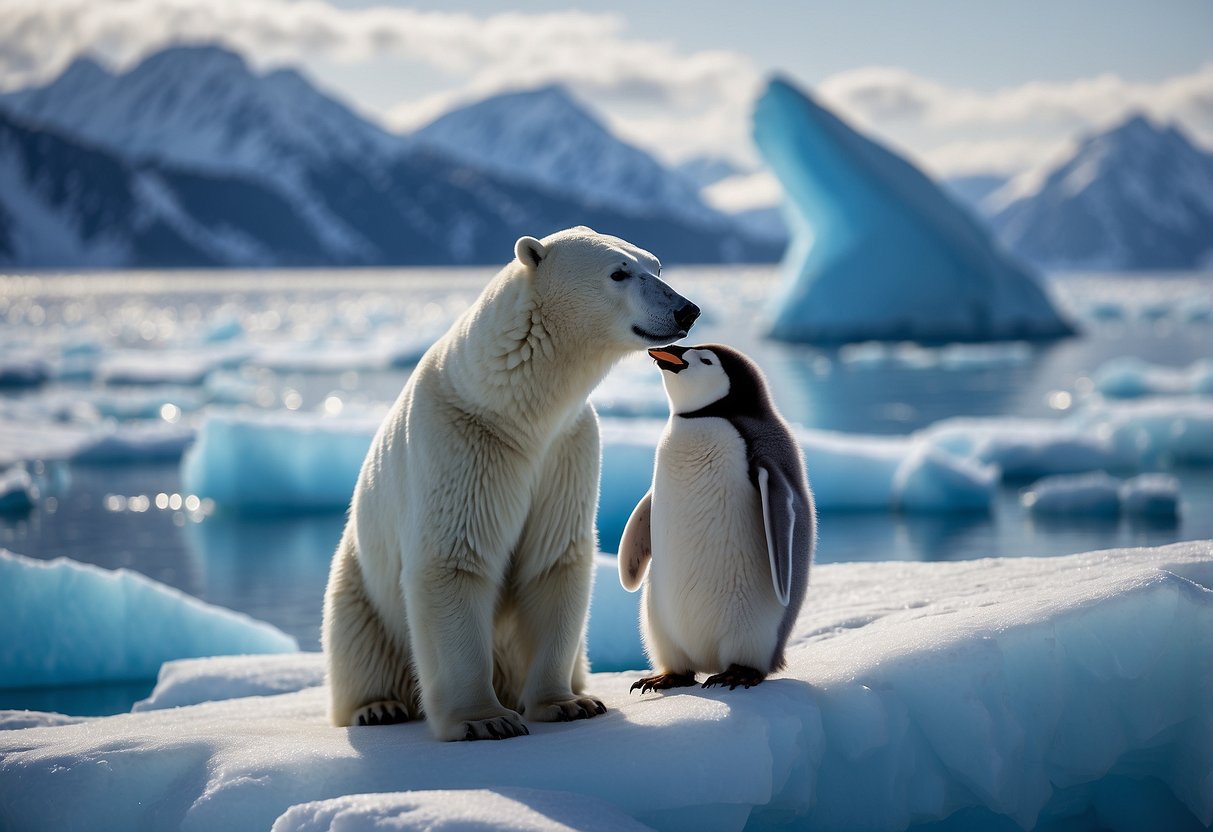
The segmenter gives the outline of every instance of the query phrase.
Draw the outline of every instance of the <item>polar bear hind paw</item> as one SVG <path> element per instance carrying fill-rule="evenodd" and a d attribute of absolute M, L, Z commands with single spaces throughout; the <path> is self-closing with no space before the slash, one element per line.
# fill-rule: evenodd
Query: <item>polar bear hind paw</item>
<path fill-rule="evenodd" d="M 570 721 L 589 718 L 606 713 L 607 708 L 600 700 L 587 696 L 579 696 L 568 699 L 549 702 L 528 706 L 525 712 L 528 719 L 541 722 L 549 722 Z"/>
<path fill-rule="evenodd" d="M 402 723 L 411 721 L 406 707 L 402 702 L 391 700 L 384 700 L 367 704 L 354 711 L 351 720 L 351 724 L 361 726 L 384 725 Z"/>

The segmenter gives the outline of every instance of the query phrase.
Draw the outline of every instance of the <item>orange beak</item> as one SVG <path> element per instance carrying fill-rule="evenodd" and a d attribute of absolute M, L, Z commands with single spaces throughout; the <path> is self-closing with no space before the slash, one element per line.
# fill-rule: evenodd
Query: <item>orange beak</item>
<path fill-rule="evenodd" d="M 654 359 L 668 363 L 678 367 L 686 366 L 687 362 L 680 356 L 670 352 L 660 349 L 649 349 L 648 354 Z"/>

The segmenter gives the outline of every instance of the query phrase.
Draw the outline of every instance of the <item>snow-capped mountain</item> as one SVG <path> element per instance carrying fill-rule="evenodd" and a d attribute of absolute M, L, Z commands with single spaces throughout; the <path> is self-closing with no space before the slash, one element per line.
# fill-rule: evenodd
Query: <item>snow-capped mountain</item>
<path fill-rule="evenodd" d="M 173 46 L 150 56 L 126 72 L 114 75 L 87 57 L 78 58 L 60 76 L 46 86 L 0 96 L 0 106 L 29 122 L 49 126 L 136 159 L 154 159 L 206 170 L 245 171 L 264 176 L 298 175 L 318 160 L 371 160 L 381 162 L 399 150 L 401 139 L 364 120 L 333 99 L 321 93 L 295 71 L 287 69 L 256 75 L 240 55 L 217 46 Z"/>
<path fill-rule="evenodd" d="M 1108 131 L 1085 140 L 1070 159 L 1043 174 L 1024 174 L 989 196 L 983 204 L 997 233 L 1018 255 L 1052 268 L 1111 269 L 1191 269 L 1213 264 L 1213 155 L 1198 148 L 1174 126 L 1159 127 L 1139 115 Z"/>
<path fill-rule="evenodd" d="M 17 241 L 8 246 L 14 265 L 173 265 L 181 262 L 237 265 L 498 263 L 508 259 L 515 239 L 523 234 L 541 235 L 581 223 L 630 239 L 672 261 L 774 260 L 780 252 L 770 241 L 753 238 L 728 218 L 703 206 L 694 196 L 676 212 L 634 197 L 655 192 L 671 203 L 676 198 L 669 181 L 691 187 L 648 157 L 657 170 L 623 164 L 632 155 L 604 144 L 592 144 L 585 155 L 637 177 L 631 202 L 604 200 L 575 187 L 556 188 L 532 178 L 506 175 L 434 146 L 388 133 L 318 91 L 294 70 L 255 74 L 239 55 L 214 46 L 178 46 L 150 56 L 128 71 L 116 74 L 82 58 L 47 86 L 0 95 L 0 108 L 25 128 L 109 157 L 127 176 L 96 180 L 95 167 L 70 154 L 55 158 L 69 169 L 62 175 L 86 182 L 90 203 L 121 214 L 133 198 L 143 216 L 172 216 L 180 236 L 194 247 L 177 255 L 168 246 L 150 260 L 136 253 L 141 248 L 89 249 L 55 260 L 55 251 L 75 251 L 55 244 L 56 235 L 73 237 L 69 229 L 44 233 L 49 260 L 25 256 L 33 243 Z M 28 153 L 2 173 L 5 183 L 37 180 Z M 70 187 L 56 196 L 62 211 L 72 213 L 75 196 Z M 562 157 L 556 154 L 548 168 L 558 171 Z M 534 149 L 531 160 L 547 158 Z"/>
<path fill-rule="evenodd" d="M 617 138 L 562 86 L 553 85 L 531 90 L 504 93 L 449 112 L 412 134 L 411 140 L 498 175 L 635 216 L 669 216 L 697 224 L 724 225 L 727 219 L 700 201 L 696 186 L 643 151 Z"/>
<path fill-rule="evenodd" d="M 132 163 L 105 150 L 89 146 L 45 129 L 26 126 L 0 113 L 0 264 L 26 266 L 171 266 L 298 265 L 333 262 L 312 238 L 305 222 L 282 195 L 252 180 L 198 173 L 152 162 Z"/>

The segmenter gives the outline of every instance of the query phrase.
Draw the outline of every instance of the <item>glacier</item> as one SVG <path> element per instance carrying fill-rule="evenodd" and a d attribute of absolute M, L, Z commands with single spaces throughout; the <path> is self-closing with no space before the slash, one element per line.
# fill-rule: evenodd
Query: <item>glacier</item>
<path fill-rule="evenodd" d="M 245 615 L 210 605 L 129 570 L 107 570 L 63 558 L 52 561 L 35 560 L 0 549 L 0 628 L 0 689 L 154 678 L 163 662 L 176 658 L 233 653 L 268 653 L 298 650 L 297 641 L 277 629 Z"/>
<path fill-rule="evenodd" d="M 787 341 L 838 342 L 873 340 L 967 341 L 1052 338 L 1074 334 L 1074 327 L 1062 317 L 1032 275 L 1003 252 L 979 223 L 909 162 L 848 126 L 786 80 L 774 78 L 758 101 L 753 118 L 753 137 L 764 159 L 783 185 L 792 240 L 783 261 L 784 281 L 772 305 L 771 336 Z"/>
<path fill-rule="evenodd" d="M 408 828 L 411 820 L 465 829 L 476 806 L 490 822 L 512 802 L 530 807 L 518 828 L 558 828 L 569 793 L 588 796 L 609 820 L 661 829 L 978 829 L 1201 828 L 1213 822 L 1213 551 L 1213 540 L 1148 549 L 1113 550 L 1053 558 L 1007 558 L 949 563 L 820 564 L 790 641 L 788 668 L 752 690 L 685 690 L 664 695 L 629 694 L 637 673 L 593 673 L 589 684 L 611 709 L 604 717 L 578 724 L 533 724 L 531 736 L 498 743 L 436 743 L 422 724 L 339 729 L 328 726 L 316 653 L 279 656 L 261 666 L 246 657 L 169 664 L 154 693 L 167 707 L 83 720 L 23 712 L 1 714 L 0 773 L 0 823 L 14 831 L 50 828 L 211 830 Z"/>

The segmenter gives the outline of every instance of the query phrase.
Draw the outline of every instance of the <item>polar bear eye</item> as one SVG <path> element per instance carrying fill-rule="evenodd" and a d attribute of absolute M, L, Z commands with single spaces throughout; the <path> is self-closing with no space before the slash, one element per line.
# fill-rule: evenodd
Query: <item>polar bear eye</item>
<path fill-rule="evenodd" d="M 611 279 L 618 282 L 628 279 L 631 275 L 627 272 L 623 270 L 617 270 L 610 275 Z"/>

